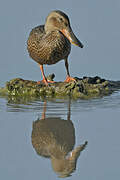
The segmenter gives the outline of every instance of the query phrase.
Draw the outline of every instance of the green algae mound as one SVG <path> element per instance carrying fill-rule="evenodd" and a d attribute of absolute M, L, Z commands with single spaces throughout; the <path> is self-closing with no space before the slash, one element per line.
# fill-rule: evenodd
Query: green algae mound
<path fill-rule="evenodd" d="M 73 98 L 80 98 L 87 99 L 95 97 L 99 97 L 111 94 L 114 91 L 120 89 L 120 81 L 108 81 L 97 76 L 95 77 L 87 77 L 79 78 L 75 77 L 76 81 L 72 81 L 68 83 L 64 82 L 57 82 L 50 84 L 47 86 L 42 83 L 39 84 L 35 81 L 28 80 L 24 80 L 20 78 L 17 78 L 13 79 L 6 83 L 6 86 L 2 88 L 0 88 L 0 94 L 1 96 L 5 96 L 24 97 L 40 97 L 61 98 L 65 98 L 69 96 Z M 50 80 L 53 80 L 54 76 L 55 78 L 54 74 L 53 74 L 46 77 Z"/>

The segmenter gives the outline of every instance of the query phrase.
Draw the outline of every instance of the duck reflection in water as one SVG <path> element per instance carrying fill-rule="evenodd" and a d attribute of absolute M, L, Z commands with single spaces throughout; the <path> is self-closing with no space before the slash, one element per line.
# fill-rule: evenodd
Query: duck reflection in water
<path fill-rule="evenodd" d="M 74 149 L 75 139 L 75 131 L 74 126 L 71 120 L 70 119 L 70 103 L 67 117 L 67 121 L 59 117 L 45 117 L 46 105 L 46 101 L 44 104 L 44 110 L 42 116 L 42 118 L 37 120 L 33 122 L 32 139 L 32 144 L 36 151 L 38 155 L 51 159 L 51 163 L 54 171 L 58 174 L 59 174 L 59 177 L 69 177 L 74 170 L 75 172 L 77 160 L 80 155 L 80 152 L 86 147 L 87 143 L 87 140 L 84 144 L 80 145 Z"/>

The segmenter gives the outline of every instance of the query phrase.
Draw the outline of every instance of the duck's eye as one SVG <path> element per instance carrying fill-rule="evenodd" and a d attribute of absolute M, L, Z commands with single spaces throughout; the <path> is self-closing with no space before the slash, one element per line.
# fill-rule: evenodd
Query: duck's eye
<path fill-rule="evenodd" d="M 59 18 L 62 23 L 63 21 L 63 19 L 61 18 Z"/>

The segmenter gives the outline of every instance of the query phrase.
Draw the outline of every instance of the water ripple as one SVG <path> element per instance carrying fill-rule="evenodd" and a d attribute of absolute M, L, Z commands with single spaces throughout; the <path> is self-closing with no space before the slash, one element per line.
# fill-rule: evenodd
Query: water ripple
<path fill-rule="evenodd" d="M 120 92 L 116 92 L 112 94 L 113 95 L 102 97 L 104 98 L 96 98 L 88 100 L 80 100 L 74 101 L 76 100 L 71 100 L 71 110 L 75 112 L 84 111 L 90 111 L 96 109 L 102 109 L 109 108 L 111 109 L 116 108 L 120 108 Z M 42 111 L 44 104 L 44 100 L 35 100 L 31 102 L 21 103 L 7 102 L 7 100 L 3 98 L 0 98 L 0 109 L 10 112 L 42 112 Z M 61 111 L 64 115 L 64 113 L 68 107 L 68 105 L 70 100 L 60 100 L 52 99 L 50 100 L 46 100 L 47 102 L 47 110 L 49 114 L 59 114 Z"/>

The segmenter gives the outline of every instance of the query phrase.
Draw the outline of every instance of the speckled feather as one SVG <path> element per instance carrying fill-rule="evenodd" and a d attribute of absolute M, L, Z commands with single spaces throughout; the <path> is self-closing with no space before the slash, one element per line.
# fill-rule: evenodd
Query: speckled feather
<path fill-rule="evenodd" d="M 30 33 L 27 43 L 27 47 L 30 57 L 38 63 L 42 65 L 45 64 L 54 64 L 63 59 L 67 58 L 69 54 L 71 49 L 71 45 L 70 42 L 60 31 L 56 30 L 52 31 L 48 33 L 45 33 L 44 26 L 45 25 L 40 25 L 42 26 L 35 27 Z"/>

